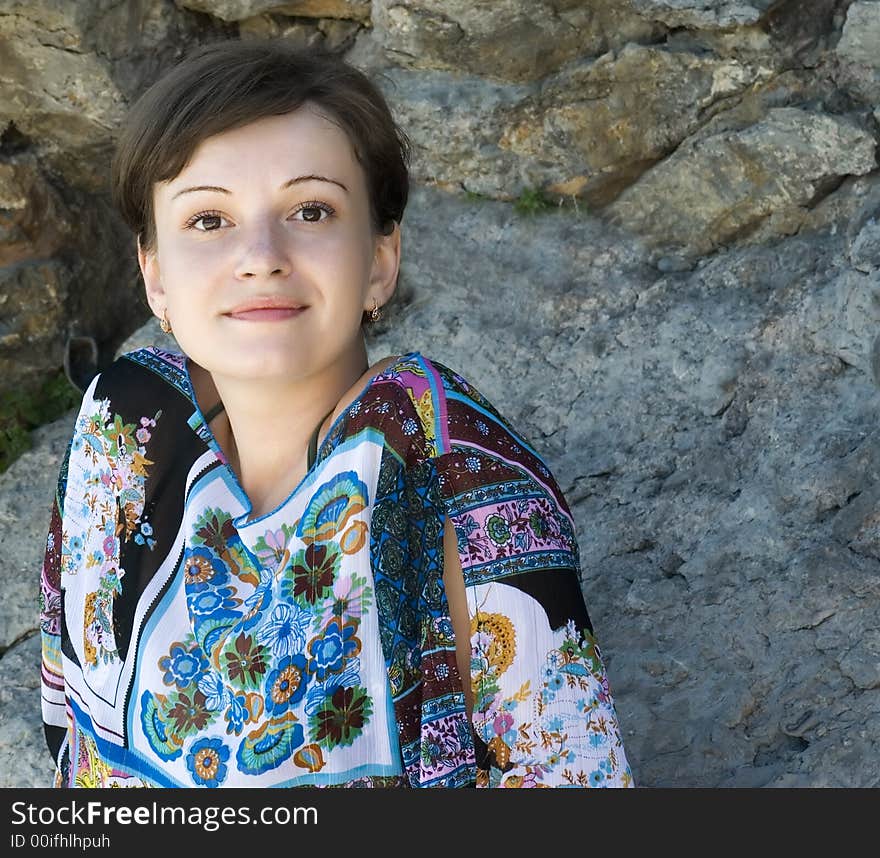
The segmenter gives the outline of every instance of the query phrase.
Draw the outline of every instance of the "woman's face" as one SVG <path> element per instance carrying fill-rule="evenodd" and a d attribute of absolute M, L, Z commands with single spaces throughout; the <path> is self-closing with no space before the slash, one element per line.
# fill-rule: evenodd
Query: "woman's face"
<path fill-rule="evenodd" d="M 391 236 L 376 235 L 372 229 L 366 179 L 344 130 L 307 105 L 291 113 L 265 118 L 204 140 L 179 175 L 153 188 L 157 240 L 151 252 L 138 251 L 150 306 L 160 318 L 165 311 L 181 349 L 212 374 L 242 379 L 303 378 L 321 372 L 362 346 L 362 312 L 388 301 L 396 285 L 400 247 L 398 227 Z"/>

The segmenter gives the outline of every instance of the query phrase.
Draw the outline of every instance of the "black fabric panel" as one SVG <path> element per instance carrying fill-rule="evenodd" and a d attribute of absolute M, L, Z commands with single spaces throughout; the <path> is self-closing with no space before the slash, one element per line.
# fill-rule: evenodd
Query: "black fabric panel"
<path fill-rule="evenodd" d="M 147 544 L 139 545 L 131 538 L 121 544 L 120 564 L 125 573 L 121 582 L 122 588 L 113 603 L 114 634 L 120 657 L 125 660 L 131 638 L 135 613 L 142 594 L 170 551 L 182 520 L 186 478 L 192 462 L 208 448 L 187 423 L 194 410 L 192 402 L 168 381 L 149 369 L 122 358 L 100 377 L 94 395 L 95 399 L 110 398 L 110 415 L 119 414 L 124 422 L 139 427 L 141 417 L 154 418 L 158 410 L 162 412 L 145 447 L 146 458 L 152 462 L 147 468 L 144 508 L 141 519 L 150 522 L 156 542 L 151 550 Z M 122 522 L 123 511 L 120 506 L 117 514 Z"/>
<path fill-rule="evenodd" d="M 53 761 L 57 760 L 59 755 L 60 749 L 66 738 L 67 730 L 61 727 L 50 725 L 44 723 L 44 731 L 46 742 L 52 757 Z"/>
<path fill-rule="evenodd" d="M 579 579 L 573 568 L 553 568 L 519 574 L 501 579 L 500 582 L 516 588 L 529 595 L 541 604 L 547 614 L 550 626 L 554 630 L 561 628 L 569 619 L 574 620 L 577 629 L 586 629 L 592 634 L 593 628 L 589 618 Z"/>

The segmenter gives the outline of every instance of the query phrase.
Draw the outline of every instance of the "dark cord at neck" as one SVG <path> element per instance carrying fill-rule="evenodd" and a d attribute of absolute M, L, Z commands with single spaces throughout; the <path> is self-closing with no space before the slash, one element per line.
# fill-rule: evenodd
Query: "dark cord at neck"
<path fill-rule="evenodd" d="M 309 442 L 307 457 L 307 470 L 311 470 L 317 458 L 318 440 L 321 428 L 326 420 L 330 417 L 335 409 L 331 409 L 319 422 L 312 435 Z"/>
<path fill-rule="evenodd" d="M 225 407 L 222 401 L 218 401 L 209 411 L 204 414 L 204 420 L 207 425 L 219 414 L 223 411 Z"/>

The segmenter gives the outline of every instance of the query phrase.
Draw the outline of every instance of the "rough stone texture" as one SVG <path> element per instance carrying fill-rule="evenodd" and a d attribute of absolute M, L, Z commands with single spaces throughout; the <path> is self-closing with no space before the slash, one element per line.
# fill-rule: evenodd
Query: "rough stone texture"
<path fill-rule="evenodd" d="M 702 254 L 750 234 L 764 219 L 773 218 L 776 233 L 793 233 L 800 225 L 798 214 L 815 203 L 818 198 L 837 186 L 845 175 L 864 175 L 876 167 L 875 152 L 876 142 L 872 135 L 847 119 L 813 113 L 795 108 L 778 108 L 770 111 L 766 119 L 739 132 L 708 135 L 688 142 L 631 186 L 607 210 L 606 215 L 652 241 L 687 253 Z M 687 207 L 687 201 L 699 200 L 699 205 Z"/>
<path fill-rule="evenodd" d="M 588 4 L 570 0 L 541 0 L 527 4 L 514 0 L 377 0 L 374 5 L 375 27 L 382 36 L 385 50 L 394 61 L 405 67 L 461 72 L 518 82 L 540 79 L 574 58 L 595 56 L 630 42 L 653 41 L 664 29 L 634 13 L 627 3 L 597 0 Z"/>
<path fill-rule="evenodd" d="M 361 27 L 358 22 L 334 19 L 322 19 L 312 20 L 294 19 L 280 15 L 264 14 L 242 20 L 238 26 L 242 38 L 281 39 L 303 48 L 319 46 L 332 51 L 343 52 L 352 47 Z"/>
<path fill-rule="evenodd" d="M 880 120 L 880 72 L 870 48 L 880 3 L 842 0 L 552 0 L 494 3 L 375 0 L 371 17 L 334 18 L 328 4 L 202 2 L 200 12 L 168 0 L 6 1 L 0 17 L 0 266 L 0 337 L 32 332 L 42 309 L 54 317 L 58 342 L 69 329 L 100 340 L 105 358 L 121 348 L 168 343 L 139 300 L 131 242 L 107 207 L 101 146 L 112 138 L 119 108 L 194 42 L 237 33 L 332 45 L 376 78 L 415 145 L 411 202 L 404 219 L 404 261 L 398 294 L 369 338 L 371 358 L 415 348 L 465 373 L 539 449 L 561 482 L 576 520 L 588 606 L 605 655 L 636 783 L 646 786 L 880 786 L 880 390 L 880 173 L 875 162 Z M 36 446 L 0 478 L 0 540 L 7 593 L 0 614 L 0 787 L 44 786 L 52 773 L 38 723 L 36 593 L 52 493 L 71 415 L 36 433 Z M 566 204 L 536 217 L 523 217 L 508 203 L 526 189 L 540 189 Z M 37 364 L 32 351 L 0 351 L 3 372 Z M 66 97 L 96 87 L 77 117 Z M 54 341 L 46 328 L 38 341 L 54 362 Z M 8 303 L 29 282 L 31 300 Z"/>
<path fill-rule="evenodd" d="M 541 187 L 553 194 L 582 197 L 588 206 L 606 204 L 647 169 L 705 124 L 717 106 L 767 79 L 772 71 L 765 66 L 629 45 L 618 54 L 610 53 L 595 60 L 573 65 L 544 81 L 540 87 L 497 83 L 478 76 L 453 75 L 449 73 L 386 69 L 380 83 L 394 106 L 397 117 L 415 144 L 413 175 L 417 180 L 447 188 L 460 188 L 500 199 L 515 199 L 527 188 Z M 437 116 L 444 116 L 443 135 L 437 135 Z"/>
<path fill-rule="evenodd" d="M 43 143 L 44 150 L 55 154 L 54 164 L 71 180 L 95 187 L 100 186 L 103 170 L 96 172 L 90 167 L 105 160 L 112 134 L 124 115 L 124 101 L 110 74 L 106 63 L 94 54 L 82 53 L 74 27 L 74 5 L 57 2 L 45 4 L 58 28 L 47 42 L 44 38 L 44 29 L 39 22 L 25 16 L 26 4 L 16 2 L 8 14 L 0 14 L 0 127 L 13 120 L 20 132 Z M 33 17 L 44 8 L 38 3 L 38 9 L 30 12 Z M 66 157 L 57 158 L 59 151 Z"/>
<path fill-rule="evenodd" d="M 774 0 L 753 0 L 746 2 L 739 0 L 628 0 L 634 8 L 652 20 L 659 21 L 670 27 L 717 28 L 726 28 L 753 24 L 759 21 L 764 13 L 772 4 Z"/>
<path fill-rule="evenodd" d="M 3 786 L 26 787 L 52 787 L 53 765 L 46 747 L 41 723 L 39 719 L 40 704 L 39 674 L 32 669 L 40 657 L 40 635 L 34 633 L 12 650 L 7 651 L 0 662 L 0 769 Z"/>
<path fill-rule="evenodd" d="M 58 253 L 69 241 L 71 230 L 70 215 L 55 189 L 48 183 L 40 171 L 35 157 L 24 155 L 0 159 L 0 268 L 31 258 L 46 258 Z"/>
<path fill-rule="evenodd" d="M 277 13 L 286 15 L 316 18 L 333 18 L 366 20 L 370 17 L 371 0 L 290 0 L 286 2 L 275 0 L 177 0 L 178 5 L 184 8 L 209 14 L 227 21 L 239 21 L 266 13 Z"/>
<path fill-rule="evenodd" d="M 65 326 L 66 273 L 61 263 L 51 260 L 20 263 L 0 269 L 0 392 L 24 386 L 37 386 L 40 379 L 59 367 L 63 359 L 63 341 L 57 335 Z"/>
<path fill-rule="evenodd" d="M 32 449 L 22 455 L 0 478 L 0 549 L 2 553 L 5 586 L 2 611 L 0 615 L 0 653 L 13 644 L 38 630 L 39 589 L 34 590 L 34 574 L 41 568 L 48 530 L 49 514 L 57 483 L 60 465 L 74 426 L 75 411 L 34 432 Z M 6 661 L 0 658 L 0 667 Z"/>
<path fill-rule="evenodd" d="M 880 3 L 875 0 L 862 0 L 849 6 L 841 37 L 836 49 L 839 56 L 846 60 L 880 69 Z"/>
<path fill-rule="evenodd" d="M 832 69 L 832 76 L 838 87 L 860 103 L 872 107 L 875 120 L 880 125 L 880 46 L 880 2 L 855 2 L 848 9 L 842 35 L 835 48 L 836 65 Z"/>
<path fill-rule="evenodd" d="M 581 195 L 591 204 L 602 204 L 615 196 L 617 191 L 631 183 L 643 170 L 672 151 L 711 116 L 713 106 L 771 77 L 771 70 L 764 66 L 628 44 L 621 52 L 607 54 L 593 62 L 575 66 L 543 84 L 540 93 L 504 113 L 500 147 L 536 160 L 545 170 L 542 184 L 549 184 L 549 191 Z"/>

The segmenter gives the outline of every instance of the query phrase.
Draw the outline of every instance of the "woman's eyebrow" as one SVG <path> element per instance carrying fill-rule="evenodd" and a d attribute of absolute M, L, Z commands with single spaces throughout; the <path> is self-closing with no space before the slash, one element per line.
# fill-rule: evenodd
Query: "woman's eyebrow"
<path fill-rule="evenodd" d="M 335 184 L 342 188 L 347 193 L 348 189 L 343 183 L 338 180 L 319 175 L 310 174 L 296 177 L 289 180 L 282 185 L 282 189 L 289 187 L 298 183 L 309 181 L 320 181 Z"/>
<path fill-rule="evenodd" d="M 232 192 L 222 187 L 217 186 L 199 185 L 184 188 L 176 192 L 171 199 L 174 200 L 185 194 L 194 192 L 205 191 L 215 192 L 228 194 Z"/>
<path fill-rule="evenodd" d="M 340 181 L 330 178 L 313 174 L 309 174 L 293 178 L 282 184 L 281 189 L 285 189 L 299 183 L 310 181 L 318 181 L 335 184 L 348 193 L 348 188 Z M 227 194 L 232 193 L 227 189 L 219 186 L 203 185 L 198 185 L 184 188 L 178 191 L 172 196 L 172 200 L 176 199 L 182 195 L 189 193 L 203 191 L 222 193 Z"/>

